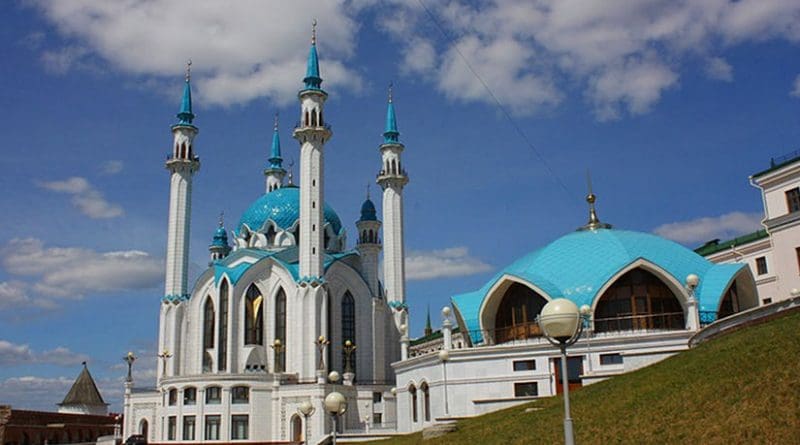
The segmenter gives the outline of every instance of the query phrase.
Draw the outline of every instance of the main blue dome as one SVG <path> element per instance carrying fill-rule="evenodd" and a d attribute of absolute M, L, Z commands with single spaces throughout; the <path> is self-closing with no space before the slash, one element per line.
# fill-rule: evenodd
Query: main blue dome
<path fill-rule="evenodd" d="M 271 220 L 281 229 L 290 229 L 300 217 L 300 207 L 299 203 L 300 191 L 299 187 L 286 186 L 263 195 L 250 205 L 241 218 L 237 228 L 237 233 L 241 233 L 242 226 L 246 224 L 251 231 L 259 231 L 263 228 L 266 222 Z M 324 209 L 324 221 L 332 227 L 334 233 L 339 234 L 342 228 L 342 224 L 338 214 L 325 202 Z"/>

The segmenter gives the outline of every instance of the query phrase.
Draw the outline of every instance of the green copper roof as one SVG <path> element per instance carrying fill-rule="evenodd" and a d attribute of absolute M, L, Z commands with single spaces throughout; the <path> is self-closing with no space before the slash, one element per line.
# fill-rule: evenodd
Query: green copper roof
<path fill-rule="evenodd" d="M 708 242 L 693 250 L 698 254 L 702 256 L 706 256 L 738 246 L 740 246 L 762 239 L 767 238 L 769 235 L 765 229 L 764 229 L 722 242 L 717 239 Z"/>

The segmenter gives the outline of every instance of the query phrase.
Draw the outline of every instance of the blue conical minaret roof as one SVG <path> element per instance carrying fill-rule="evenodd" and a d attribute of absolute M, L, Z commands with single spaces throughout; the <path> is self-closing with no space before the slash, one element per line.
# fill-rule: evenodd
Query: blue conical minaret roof
<path fill-rule="evenodd" d="M 187 64 L 185 83 L 180 110 L 177 116 L 180 122 L 176 125 L 193 125 L 192 122 L 195 116 L 192 111 L 191 87 L 190 80 L 191 72 L 190 74 L 191 60 Z"/>
<path fill-rule="evenodd" d="M 312 36 L 311 45 L 307 61 L 307 69 L 306 76 L 303 80 L 306 89 L 314 89 L 318 90 L 321 89 L 322 78 L 320 76 L 318 57 L 316 45 L 316 21 L 314 21 L 312 28 Z"/>
<path fill-rule="evenodd" d="M 392 86 L 390 83 L 388 97 L 388 103 L 386 119 L 385 130 L 383 134 L 384 138 L 384 143 L 399 143 L 399 132 L 397 128 L 397 124 L 392 95 Z"/>
<path fill-rule="evenodd" d="M 223 215 L 221 213 L 219 219 L 218 227 L 215 231 L 213 238 L 212 243 L 209 247 L 229 247 L 227 235 L 224 225 Z"/>
<path fill-rule="evenodd" d="M 269 159 L 268 159 L 270 163 L 269 168 L 272 169 L 278 169 L 283 170 L 282 165 L 281 149 L 279 133 L 278 128 L 278 114 L 276 113 L 275 117 L 274 126 L 274 130 L 271 149 L 271 154 Z"/>

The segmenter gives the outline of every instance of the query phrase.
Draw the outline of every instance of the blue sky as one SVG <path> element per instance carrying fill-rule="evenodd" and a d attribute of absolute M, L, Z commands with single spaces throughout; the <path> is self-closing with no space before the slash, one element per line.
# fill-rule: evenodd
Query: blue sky
<path fill-rule="evenodd" d="M 428 305 L 435 316 L 453 294 L 475 289 L 501 267 L 585 223 L 586 170 L 591 169 L 601 219 L 621 228 L 658 233 L 693 247 L 713 238 L 734 236 L 758 228 L 762 201 L 746 177 L 769 166 L 769 158 L 795 150 L 800 136 L 800 5 L 795 1 L 622 2 L 458 1 L 238 2 L 220 9 L 215 2 L 31 2 L 3 2 L 0 18 L 0 169 L 0 229 L 0 404 L 53 410 L 86 359 L 112 408 L 119 409 L 124 354 L 132 349 L 143 358 L 135 365 L 141 385 L 152 382 L 159 301 L 162 292 L 168 176 L 162 165 L 170 146 L 186 60 L 192 58 L 198 153 L 203 163 L 194 183 L 191 259 L 195 273 L 203 269 L 218 213 L 224 210 L 229 229 L 261 192 L 274 112 L 280 112 L 284 158 L 297 159 L 297 144 L 289 137 L 299 109 L 295 96 L 303 76 L 312 18 L 317 17 L 322 76 L 330 97 L 325 114 L 335 134 L 326 148 L 326 198 L 345 223 L 351 238 L 367 183 L 375 184 L 388 82 L 393 81 L 405 165 L 412 180 L 404 192 L 412 334 L 421 333 Z"/>

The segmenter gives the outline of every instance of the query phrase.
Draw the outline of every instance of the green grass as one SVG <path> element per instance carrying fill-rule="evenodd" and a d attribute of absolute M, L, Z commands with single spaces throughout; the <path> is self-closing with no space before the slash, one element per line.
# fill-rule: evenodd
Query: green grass
<path fill-rule="evenodd" d="M 583 388 L 570 394 L 577 444 L 800 444 L 800 313 L 796 312 L 766 323 L 750 327 L 706 343 L 649 367 Z M 561 397 L 553 397 L 458 422 L 458 431 L 423 442 L 429 444 L 563 444 L 563 401 Z M 421 433 L 373 443 L 385 445 L 422 444 Z M 524 409 L 533 406 L 541 409 L 527 414 Z"/>

